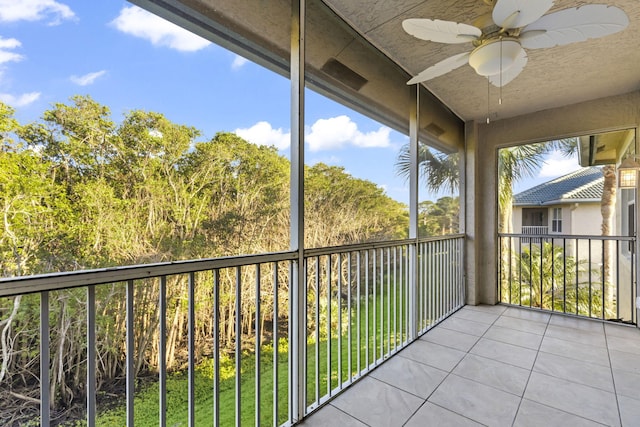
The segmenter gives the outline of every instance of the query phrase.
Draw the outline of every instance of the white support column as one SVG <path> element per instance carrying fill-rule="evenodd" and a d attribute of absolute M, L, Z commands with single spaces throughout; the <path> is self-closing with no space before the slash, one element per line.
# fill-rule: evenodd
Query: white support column
<path fill-rule="evenodd" d="M 291 393 L 292 421 L 297 421 L 304 417 L 306 406 L 306 291 L 304 261 L 304 133 L 305 43 L 304 39 L 305 31 L 306 0 L 292 0 L 290 73 L 291 85 L 291 143 L 290 152 L 291 162 L 290 185 L 290 249 L 298 251 L 297 261 L 293 263 L 292 279 L 290 294 L 292 333 L 290 338 L 291 352 L 290 366 L 291 370 Z"/>
<path fill-rule="evenodd" d="M 410 200 L 410 214 L 409 239 L 415 239 L 415 243 L 409 246 L 409 267 L 408 305 L 409 340 L 417 338 L 417 321 L 416 317 L 417 303 L 416 305 L 418 278 L 417 251 L 418 225 L 418 153 L 419 129 L 419 116 L 420 112 L 419 107 L 420 99 L 419 95 L 420 89 L 420 85 L 415 85 L 415 91 L 412 98 L 410 114 L 410 176 L 409 180 Z"/>

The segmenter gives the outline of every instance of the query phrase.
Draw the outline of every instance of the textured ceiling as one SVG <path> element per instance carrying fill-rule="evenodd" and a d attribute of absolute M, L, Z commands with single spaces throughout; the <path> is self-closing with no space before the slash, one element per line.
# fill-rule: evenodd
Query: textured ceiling
<path fill-rule="evenodd" d="M 488 85 L 487 79 L 478 75 L 467 65 L 422 84 L 464 120 L 484 120 L 488 114 L 493 119 L 501 119 L 598 98 L 631 92 L 640 89 L 640 0 L 593 0 L 589 1 L 557 0 L 550 12 L 588 4 L 601 4 L 614 5 L 625 11 L 630 21 L 629 26 L 621 32 L 598 39 L 545 49 L 527 50 L 529 61 L 523 72 L 514 80 L 502 88 L 502 105 L 497 105 L 501 89 Z M 403 20 L 409 18 L 422 18 L 439 19 L 471 24 L 479 17 L 491 13 L 491 8 L 482 0 L 397 0 L 323 0 L 329 6 L 358 32 L 411 75 L 415 75 L 426 68 L 452 55 L 473 49 L 471 43 L 448 45 L 419 40 L 405 33 L 401 26 Z"/>

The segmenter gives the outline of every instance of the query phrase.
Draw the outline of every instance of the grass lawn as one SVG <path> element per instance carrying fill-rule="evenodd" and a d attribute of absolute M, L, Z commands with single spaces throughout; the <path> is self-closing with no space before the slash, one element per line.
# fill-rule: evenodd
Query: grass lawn
<path fill-rule="evenodd" d="M 375 301 L 372 295 L 360 298 L 360 314 L 357 309 L 357 299 L 353 299 L 350 316 L 347 311 L 346 299 L 342 301 L 342 334 L 338 333 L 337 303 L 332 305 L 331 322 L 331 338 L 329 339 L 326 305 L 324 314 L 319 314 L 319 327 L 317 335 L 315 329 L 309 331 L 307 347 L 307 401 L 309 406 L 358 373 L 358 366 L 363 370 L 403 341 L 406 336 L 405 318 L 406 308 L 399 293 L 390 296 L 385 284 L 384 294 L 381 298 L 379 284 Z M 197 366 L 195 378 L 195 425 L 211 425 L 214 416 L 213 399 L 213 362 L 210 358 Z M 186 372 L 169 374 L 167 382 L 167 426 L 188 426 L 188 381 Z M 262 347 L 260 362 L 260 425 L 272 425 L 274 416 L 273 406 L 274 400 L 274 349 L 270 345 Z M 240 413 L 242 425 L 255 425 L 256 389 L 256 359 L 254 353 L 244 353 L 242 357 Z M 236 416 L 235 383 L 235 360 L 231 357 L 220 361 L 220 425 L 234 425 Z M 135 426 L 158 426 L 158 383 L 151 383 L 137 391 L 134 401 Z M 286 339 L 281 339 L 278 352 L 278 425 L 287 422 L 289 409 L 288 355 Z M 96 421 L 98 426 L 126 426 L 126 410 L 124 406 L 101 413 Z M 309 310 L 310 322 L 314 325 L 315 303 L 311 301 L 312 305 Z M 351 323 L 351 339 L 349 343 L 348 327 Z M 358 344 L 358 328 L 360 333 L 360 344 Z M 351 369 L 348 363 L 351 358 Z"/>

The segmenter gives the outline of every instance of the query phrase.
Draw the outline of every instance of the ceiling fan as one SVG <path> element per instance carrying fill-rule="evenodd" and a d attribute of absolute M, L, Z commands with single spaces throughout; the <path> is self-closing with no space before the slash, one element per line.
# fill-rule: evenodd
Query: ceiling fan
<path fill-rule="evenodd" d="M 409 85 L 429 80 L 443 75 L 468 63 L 479 75 L 487 77 L 494 86 L 501 87 L 509 83 L 521 73 L 527 63 L 526 49 L 548 48 L 605 36 L 623 30 L 629 23 L 627 15 L 620 8 L 599 4 L 584 5 L 576 8 L 569 8 L 545 15 L 554 4 L 554 0 L 483 0 L 490 5 L 495 4 L 490 16 L 476 21 L 476 26 L 448 21 L 427 19 L 407 19 L 401 24 L 407 33 L 419 39 L 447 44 L 472 43 L 474 47 L 471 51 L 458 54 L 448 58 L 426 69 L 407 82 Z"/>

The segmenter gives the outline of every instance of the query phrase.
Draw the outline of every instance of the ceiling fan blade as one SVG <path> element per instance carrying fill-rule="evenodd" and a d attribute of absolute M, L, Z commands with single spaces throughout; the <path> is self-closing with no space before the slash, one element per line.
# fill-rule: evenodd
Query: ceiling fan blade
<path fill-rule="evenodd" d="M 545 48 L 577 42 L 584 41 L 591 38 L 598 38 L 618 32 L 626 28 L 629 22 L 627 15 L 619 8 L 612 6 L 593 4 L 595 5 L 587 5 L 577 8 L 570 8 L 546 15 L 536 22 L 524 28 L 520 37 L 521 45 L 526 48 Z"/>
<path fill-rule="evenodd" d="M 526 65 L 528 61 L 528 58 L 525 50 L 521 49 L 514 63 L 506 70 L 501 73 L 502 77 L 499 74 L 488 77 L 491 84 L 497 87 L 502 87 L 506 85 L 516 78 L 523 70 Z"/>
<path fill-rule="evenodd" d="M 482 34 L 480 29 L 471 25 L 458 23 L 450 21 L 412 18 L 404 20 L 402 24 L 404 30 L 409 34 L 420 39 L 442 43 L 447 43 L 451 44 L 468 42 L 479 38 Z"/>
<path fill-rule="evenodd" d="M 470 52 L 463 52 L 465 53 L 458 54 L 448 58 L 426 69 L 407 82 L 407 85 L 411 85 L 432 79 L 443 75 L 468 63 Z"/>
<path fill-rule="evenodd" d="M 505 29 L 520 28 L 528 25 L 536 21 L 544 15 L 554 4 L 554 0 L 498 0 L 494 7 L 492 14 L 493 20 L 495 24 Z"/>

